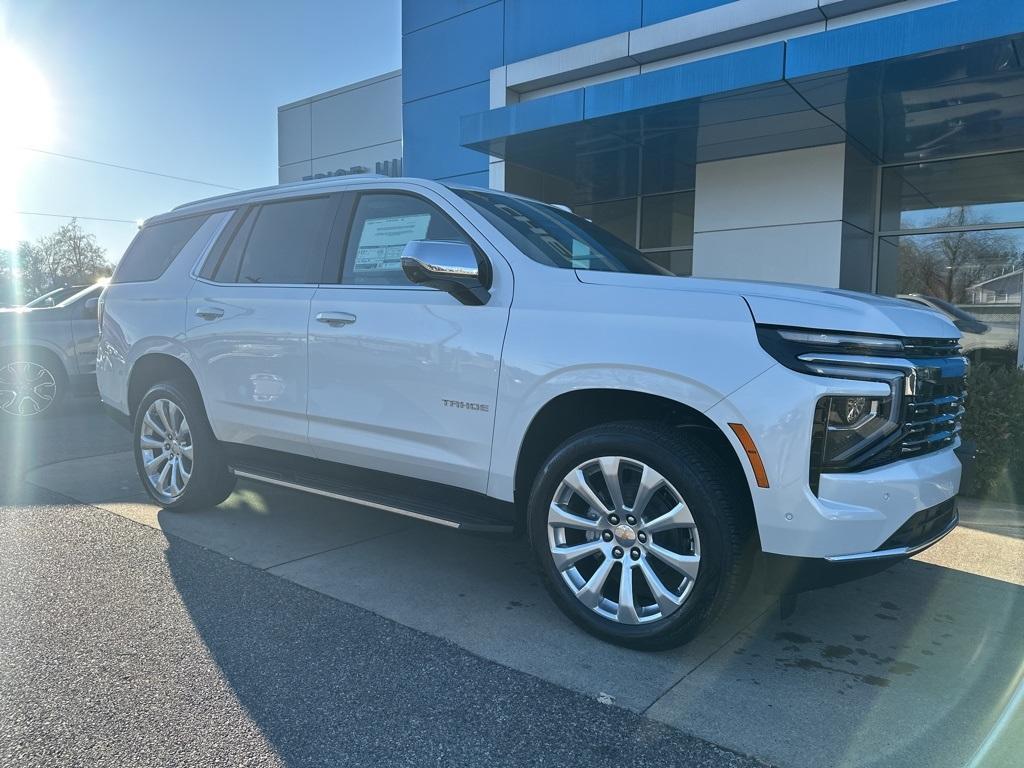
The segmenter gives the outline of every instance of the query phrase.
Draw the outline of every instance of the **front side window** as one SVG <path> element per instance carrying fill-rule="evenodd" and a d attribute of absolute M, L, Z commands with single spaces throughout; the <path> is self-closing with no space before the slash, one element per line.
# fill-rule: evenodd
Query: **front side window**
<path fill-rule="evenodd" d="M 531 200 L 481 190 L 455 189 L 456 194 L 466 200 L 508 239 L 534 261 L 559 268 L 661 275 L 670 274 L 667 270 L 651 261 L 642 253 L 591 222 L 566 211 Z"/>
<path fill-rule="evenodd" d="M 359 285 L 411 285 L 402 268 L 401 255 L 407 243 L 416 240 L 438 240 L 471 243 L 450 218 L 432 204 L 416 196 L 398 193 L 367 193 L 360 196 L 350 230 L 343 277 L 343 283 Z"/>
<path fill-rule="evenodd" d="M 207 219 L 209 215 L 202 215 L 166 222 L 153 224 L 145 227 L 137 234 L 119 263 L 111 279 L 111 283 L 140 282 L 151 281 L 160 277 L 174 259 Z"/>

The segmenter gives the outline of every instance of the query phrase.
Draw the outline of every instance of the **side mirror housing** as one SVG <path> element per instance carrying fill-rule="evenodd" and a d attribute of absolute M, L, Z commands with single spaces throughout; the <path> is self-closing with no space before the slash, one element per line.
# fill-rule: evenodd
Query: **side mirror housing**
<path fill-rule="evenodd" d="M 419 240 L 408 242 L 403 251 L 401 262 L 404 273 L 412 283 L 435 288 L 447 292 L 465 305 L 484 305 L 489 299 L 490 295 L 481 278 L 480 266 L 473 248 L 464 242 Z"/>
<path fill-rule="evenodd" d="M 96 319 L 98 316 L 98 307 L 99 301 L 98 297 L 92 297 L 87 299 L 84 305 L 83 316 L 87 319 Z"/>

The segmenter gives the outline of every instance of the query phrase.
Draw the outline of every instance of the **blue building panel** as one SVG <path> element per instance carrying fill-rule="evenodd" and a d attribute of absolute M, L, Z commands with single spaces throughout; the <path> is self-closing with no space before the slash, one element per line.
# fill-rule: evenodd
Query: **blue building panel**
<path fill-rule="evenodd" d="M 943 5 L 896 15 L 793 39 L 788 42 L 786 77 L 793 79 L 878 62 L 1024 32 L 1024 2 L 1001 0 L 960 0 Z"/>
<path fill-rule="evenodd" d="M 649 25 L 727 4 L 736 0 L 644 0 L 642 11 L 642 25 Z"/>
<path fill-rule="evenodd" d="M 587 87 L 585 91 L 585 115 L 587 119 L 616 114 L 774 82 L 782 80 L 785 61 L 785 43 L 780 42 L 674 67 Z"/>
<path fill-rule="evenodd" d="M 441 178 L 487 171 L 488 159 L 485 154 L 460 146 L 460 120 L 463 115 L 486 110 L 489 104 L 489 83 L 480 83 L 422 99 L 406 103 L 403 110 L 404 155 L 405 173 L 410 176 Z"/>
<path fill-rule="evenodd" d="M 502 65 L 503 59 L 502 32 L 502 3 L 493 3 L 403 36 L 403 101 L 408 102 L 488 80 L 491 69 Z"/>
<path fill-rule="evenodd" d="M 641 25 L 643 2 L 639 0 L 505 0 L 505 63 L 511 63 L 637 28 Z"/>
<path fill-rule="evenodd" d="M 479 113 L 462 116 L 461 140 L 462 144 L 474 144 L 500 137 L 537 130 L 557 125 L 584 120 L 584 89 L 578 89 L 535 100 Z"/>
<path fill-rule="evenodd" d="M 486 5 L 496 3 L 500 5 L 503 0 L 402 0 L 402 32 L 405 34 L 465 13 Z"/>
<path fill-rule="evenodd" d="M 489 171 L 485 171 L 442 178 L 437 180 L 461 185 L 485 188 L 489 188 Z"/>

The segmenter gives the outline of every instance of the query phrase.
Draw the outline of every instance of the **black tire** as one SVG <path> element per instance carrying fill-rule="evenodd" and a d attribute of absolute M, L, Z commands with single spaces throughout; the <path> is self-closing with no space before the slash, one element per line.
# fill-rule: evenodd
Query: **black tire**
<path fill-rule="evenodd" d="M 718 453 L 695 433 L 652 422 L 618 422 L 591 428 L 568 439 L 553 452 L 541 469 L 532 488 L 528 509 L 528 526 L 531 545 L 538 560 L 547 589 L 558 606 L 585 631 L 614 644 L 642 650 L 660 650 L 675 647 L 691 639 L 729 604 L 745 585 L 751 558 L 749 543 L 752 529 L 749 503 L 736 487 L 735 474 L 721 459 Z M 661 474 L 675 489 L 689 508 L 699 536 L 699 570 L 687 597 L 677 609 L 658 619 L 654 613 L 649 623 L 627 624 L 608 618 L 582 603 L 555 565 L 548 538 L 548 511 L 567 473 L 586 462 L 604 456 L 617 456 L 640 462 Z M 621 575 L 623 566 L 611 565 L 614 572 Z M 634 527 L 642 529 L 642 520 Z"/>
<path fill-rule="evenodd" d="M 18 408 L 19 412 L 13 412 L 4 405 L 7 398 L 0 396 L 0 419 L 16 420 L 27 419 L 39 419 L 49 417 L 59 413 L 70 389 L 70 381 L 63 365 L 57 357 L 48 353 L 15 350 L 0 354 L 0 371 L 13 364 L 15 365 L 23 363 L 43 368 L 53 381 L 53 395 L 43 409 L 34 411 L 27 407 Z"/>
<path fill-rule="evenodd" d="M 133 451 L 140 480 L 148 495 L 159 505 L 169 510 L 186 511 L 212 507 L 224 501 L 234 489 L 236 478 L 229 469 L 223 449 L 213 433 L 200 398 L 194 387 L 176 381 L 158 383 L 148 390 L 135 411 L 132 432 Z M 158 492 L 145 472 L 141 440 L 146 412 L 154 402 L 161 399 L 170 401 L 181 410 L 189 426 L 193 453 L 191 475 L 180 495 L 170 498 Z"/>

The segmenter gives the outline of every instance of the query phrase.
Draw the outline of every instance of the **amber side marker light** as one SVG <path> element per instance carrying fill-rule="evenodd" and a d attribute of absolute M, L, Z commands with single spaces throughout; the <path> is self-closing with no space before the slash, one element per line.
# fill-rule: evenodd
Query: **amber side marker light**
<path fill-rule="evenodd" d="M 769 488 L 769 483 L 764 466 L 755 444 L 745 427 L 739 423 L 729 423 L 729 425 L 736 435 L 745 451 L 755 477 L 758 487 L 765 488 Z"/>

